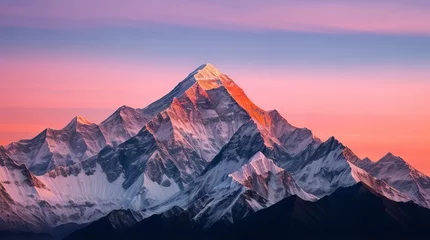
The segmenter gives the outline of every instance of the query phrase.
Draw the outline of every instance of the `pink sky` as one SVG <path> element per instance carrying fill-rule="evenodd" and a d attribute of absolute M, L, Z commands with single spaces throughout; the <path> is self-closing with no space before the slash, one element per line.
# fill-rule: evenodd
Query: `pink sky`
<path fill-rule="evenodd" d="M 369 156 L 375 161 L 390 151 L 401 156 L 415 167 L 428 174 L 430 173 L 430 91 L 430 70 L 422 67 L 393 68 L 389 67 L 368 68 L 364 71 L 352 68 L 346 70 L 320 69 L 316 68 L 312 70 L 296 68 L 275 69 L 268 66 L 256 67 L 237 66 L 213 62 L 215 66 L 228 75 L 240 86 L 256 104 L 266 109 L 278 109 L 286 119 L 294 125 L 311 129 L 315 135 L 324 140 L 333 135 L 350 148 L 361 157 Z M 201 63 L 179 63 L 175 65 L 146 62 L 102 59 L 74 56 L 63 57 L 60 55 L 37 59 L 33 56 L 0 59 L 0 77 L 7 80 L 2 82 L 2 92 L 0 96 L 0 144 L 4 144 L 24 138 L 33 137 L 46 127 L 60 128 L 67 124 L 74 115 L 80 115 L 94 122 L 100 122 L 118 107 L 125 104 L 134 107 L 144 107 L 165 94 Z"/>

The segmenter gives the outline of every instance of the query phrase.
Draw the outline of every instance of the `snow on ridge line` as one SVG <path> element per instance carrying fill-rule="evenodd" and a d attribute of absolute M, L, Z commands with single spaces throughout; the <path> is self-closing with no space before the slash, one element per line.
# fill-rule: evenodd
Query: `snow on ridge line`
<path fill-rule="evenodd" d="M 351 174 L 355 181 L 357 182 L 361 182 L 365 184 L 378 193 L 386 197 L 391 200 L 398 202 L 407 202 L 412 200 L 407 197 L 407 196 L 398 190 L 393 187 L 389 185 L 384 181 L 376 178 L 370 175 L 369 173 L 350 162 L 348 162 L 351 168 Z"/>
<path fill-rule="evenodd" d="M 92 173 L 88 174 L 82 171 L 75 175 L 59 175 L 54 178 L 46 174 L 42 176 L 35 177 L 39 182 L 43 183 L 43 189 L 30 184 L 26 184 L 27 178 L 20 169 L 14 169 L 4 166 L 0 166 L 0 181 L 3 185 L 4 192 L 10 195 L 13 200 L 17 205 L 13 207 L 27 206 L 32 208 L 32 214 L 37 214 L 34 216 L 42 217 L 45 224 L 51 228 L 68 223 L 84 223 L 91 222 L 114 210 L 122 208 L 136 210 L 144 208 L 147 201 L 153 202 L 163 201 L 179 191 L 179 188 L 173 180 L 164 175 L 162 179 L 166 184 L 159 184 L 150 180 L 147 173 L 142 173 L 140 177 L 136 180 L 130 188 L 126 189 L 122 187 L 123 176 L 112 182 L 108 181 L 100 165 L 96 164 Z M 36 231 L 41 229 L 32 229 Z"/>
<path fill-rule="evenodd" d="M 233 182 L 237 182 L 244 187 L 255 192 L 268 201 L 269 206 L 289 196 L 295 195 L 304 200 L 309 201 L 314 201 L 318 200 L 318 197 L 306 192 L 298 186 L 293 178 L 286 170 L 279 167 L 272 160 L 268 158 L 261 152 L 257 152 L 254 156 L 250 158 L 250 162 L 244 165 L 237 171 L 229 175 L 232 179 Z M 253 204 L 250 201 L 249 204 Z"/>
<path fill-rule="evenodd" d="M 285 170 L 276 166 L 272 160 L 266 157 L 263 153 L 259 151 L 252 157 L 251 158 L 249 163 L 244 165 L 237 171 L 230 174 L 228 175 L 230 176 L 235 180 L 240 183 L 242 183 L 249 177 L 254 173 L 258 175 L 263 175 L 268 173 L 271 172 L 275 174 L 280 172 L 285 171 Z"/>

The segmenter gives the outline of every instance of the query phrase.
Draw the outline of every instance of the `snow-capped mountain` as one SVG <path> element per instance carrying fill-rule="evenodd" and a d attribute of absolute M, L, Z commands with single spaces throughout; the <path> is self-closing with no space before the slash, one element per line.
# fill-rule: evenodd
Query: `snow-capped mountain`
<path fill-rule="evenodd" d="M 350 150 L 333 137 L 324 142 L 314 136 L 310 130 L 293 126 L 275 110 L 266 111 L 256 106 L 230 78 L 210 64 L 204 64 L 191 73 L 164 97 L 144 108 L 138 109 L 122 106 L 99 125 L 78 117 L 74 118 L 70 124 L 60 130 L 47 129 L 33 139 L 19 141 L 0 149 L 0 205 L 9 217 L 0 219 L 5 229 L 23 229 L 33 231 L 44 231 L 69 223 L 82 224 L 91 222 L 118 209 L 129 209 L 133 216 L 120 225 L 126 227 L 154 214 L 162 214 L 177 208 L 187 212 L 194 222 L 206 229 L 217 223 L 231 224 L 270 206 L 287 197 L 296 196 L 305 201 L 315 201 L 331 194 L 340 188 L 350 187 L 360 182 L 372 189 L 375 193 L 397 202 L 406 202 L 412 200 L 422 206 L 429 207 L 428 189 L 429 183 L 428 177 L 405 165 L 398 164 L 396 159 L 389 159 L 375 163 L 367 160 L 361 160 Z"/>
<path fill-rule="evenodd" d="M 149 120 L 150 117 L 144 113 L 142 109 L 135 109 L 124 105 L 118 109 L 110 116 L 99 125 L 107 144 L 114 147 L 136 135 Z"/>
<path fill-rule="evenodd" d="M 106 141 L 100 129 L 97 125 L 90 122 L 81 117 L 75 117 L 67 126 L 60 130 L 46 129 L 36 137 L 30 140 L 22 140 L 16 143 L 12 143 L 6 147 L 8 154 L 16 161 L 25 165 L 34 173 L 38 175 L 43 174 L 57 166 L 67 166 L 85 159 L 97 153 L 106 145 Z"/>
<path fill-rule="evenodd" d="M 244 165 L 237 171 L 229 175 L 234 179 L 234 180 L 244 186 L 248 189 L 252 190 L 272 204 L 277 202 L 282 199 L 292 195 L 296 195 L 301 198 L 310 201 L 318 199 L 314 196 L 305 192 L 297 186 L 291 175 L 289 174 L 283 169 L 276 166 L 271 159 L 266 158 L 262 152 L 258 152 L 251 158 L 249 163 Z"/>
<path fill-rule="evenodd" d="M 105 138 L 104 147 L 97 155 L 85 159 L 81 158 L 75 159 L 73 164 L 64 163 L 51 166 L 47 169 L 36 169 L 35 173 L 39 173 L 51 169 L 50 171 L 37 177 L 47 187 L 47 192 L 34 198 L 28 205 L 36 206 L 41 202 L 46 202 L 48 206 L 52 206 L 50 216 L 42 216 L 47 227 L 54 227 L 68 222 L 81 223 L 92 221 L 115 209 L 123 208 L 140 209 L 146 206 L 166 199 L 177 192 L 204 170 L 211 160 L 243 123 L 249 121 L 249 116 L 232 97 L 220 81 L 216 79 L 217 73 L 213 67 L 204 65 L 191 74 L 170 93 L 147 108 L 148 114 L 143 116 L 130 108 L 122 107 L 99 126 L 77 118 L 62 130 L 46 130 L 53 133 L 50 138 L 44 136 L 28 141 L 33 144 L 52 140 L 56 144 L 66 145 L 65 155 L 71 156 L 72 135 L 87 136 L 81 133 L 90 127 L 101 137 L 93 137 L 92 140 Z M 135 133 L 141 118 L 144 123 L 149 115 L 153 115 L 152 119 L 146 123 L 138 134 L 121 144 L 105 145 L 115 142 L 109 138 L 119 138 L 119 142 Z M 54 206 L 69 206 L 73 202 L 70 213 Z M 202 82 L 194 76 L 206 75 L 206 79 Z M 52 154 L 48 154 L 46 162 L 56 162 L 54 158 L 49 158 Z M 31 167 L 33 162 L 31 158 L 26 163 Z M 7 150 L 13 153 L 11 149 L 12 143 Z M 42 158 L 36 158 L 37 162 Z"/>
<path fill-rule="evenodd" d="M 58 166 L 70 166 L 95 155 L 107 145 L 115 146 L 136 135 L 146 122 L 148 121 L 141 110 L 123 106 L 114 113 L 99 125 L 92 123 L 80 116 L 74 117 L 70 123 L 62 129 L 58 130 L 47 128 L 34 138 L 27 140 L 23 140 L 9 144 L 6 148 L 7 153 L 17 162 L 24 164 L 36 175 L 42 175 Z"/>
<path fill-rule="evenodd" d="M 430 209 L 430 178 L 417 170 L 402 159 L 401 157 L 395 156 L 391 153 L 389 153 L 377 162 L 373 162 L 369 159 L 363 159 L 356 164 L 376 178 L 384 181 L 404 194 L 410 199 L 419 204 Z"/>

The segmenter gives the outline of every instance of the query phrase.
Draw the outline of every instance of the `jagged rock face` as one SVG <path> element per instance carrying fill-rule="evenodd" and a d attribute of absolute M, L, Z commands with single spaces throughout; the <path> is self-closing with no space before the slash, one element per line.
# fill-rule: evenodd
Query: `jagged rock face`
<path fill-rule="evenodd" d="M 112 215 L 120 215 L 117 211 L 112 214 L 71 235 L 66 239 L 91 239 L 98 237 L 105 239 L 140 239 L 144 236 L 153 239 L 285 239 L 387 239 L 404 239 L 410 237 L 417 239 L 426 237 L 430 218 L 430 210 L 422 208 L 412 203 L 398 203 L 374 193 L 372 189 L 361 182 L 351 187 L 338 189 L 331 195 L 314 202 L 306 201 L 296 196 L 290 196 L 267 208 L 239 220 L 234 225 L 224 221 L 217 222 L 209 228 L 205 228 L 194 221 L 193 214 L 188 210 L 175 207 L 162 214 L 157 214 L 145 219 L 126 229 L 113 227 L 115 223 L 109 221 Z M 121 215 L 131 215 L 128 211 L 122 211 Z M 237 210 L 244 210 L 246 207 L 240 206 Z"/>
<path fill-rule="evenodd" d="M 85 119 L 79 116 L 75 117 L 67 126 L 60 130 L 46 129 L 33 139 L 21 141 L 9 144 L 6 148 L 7 153 L 17 162 L 26 165 L 35 175 L 42 175 L 52 170 L 58 166 L 69 166 L 87 159 L 95 155 L 107 145 L 115 146 L 136 135 L 144 125 L 148 122 L 148 118 L 141 110 L 123 106 L 99 125 L 92 123 Z"/>
<path fill-rule="evenodd" d="M 282 199 L 292 195 L 296 195 L 307 200 L 317 200 L 316 197 L 303 191 L 295 182 L 291 175 L 283 169 L 276 166 L 272 160 L 267 158 L 263 153 L 259 152 L 251 158 L 250 162 L 237 171 L 229 175 L 233 178 L 233 179 L 248 189 L 252 190 L 272 204 L 277 202 Z"/>
<path fill-rule="evenodd" d="M 33 139 L 29 140 L 23 140 L 9 145 L 6 150 L 11 157 L 18 162 L 24 164 L 35 174 L 41 175 L 55 168 L 55 166 L 69 166 L 86 159 L 98 153 L 102 148 L 106 146 L 106 141 L 103 134 L 98 125 L 91 123 L 80 117 L 76 117 L 64 128 L 60 130 L 47 129 Z"/>
<path fill-rule="evenodd" d="M 207 229 L 218 222 L 233 223 L 292 195 L 310 202 L 331 194 L 339 188 L 351 186 L 359 182 L 366 183 L 375 193 L 396 201 L 404 202 L 411 199 L 423 206 L 430 202 L 424 190 L 430 186 L 428 179 L 417 171 L 403 171 L 404 166 L 390 161 L 381 161 L 376 164 L 358 159 L 351 151 L 333 137 L 324 142 L 313 136 L 309 129 L 292 127 L 276 110 L 265 111 L 255 105 L 233 81 L 210 64 L 199 67 L 182 81 L 171 92 L 142 110 L 123 106 L 100 124 L 93 124 L 78 116 L 62 130 L 46 130 L 33 139 L 10 144 L 6 149 L 0 147 L 0 206 L 5 215 L 0 216 L 0 222 L 7 229 L 28 229 L 32 231 L 42 231 L 67 223 L 89 223 L 117 209 L 130 209 L 133 217 L 125 213 L 123 222 L 118 220 L 120 214 L 111 215 L 110 221 L 120 228 L 124 228 L 152 215 L 166 212 L 176 206 L 185 211 L 192 221 Z M 384 171 L 395 172 L 399 169 L 399 179 L 383 176 Z M 403 182 L 400 178 L 410 173 L 417 178 Z"/>
<path fill-rule="evenodd" d="M 33 231 L 37 229 L 41 230 L 42 229 L 46 230 L 47 226 L 44 220 L 40 219 L 42 207 L 39 204 L 37 197 L 39 193 L 46 191 L 46 186 L 40 181 L 27 169 L 25 165 L 18 165 L 6 154 L 6 150 L 0 146 L 0 226 L 0 230 L 18 229 L 22 231 Z"/>
<path fill-rule="evenodd" d="M 378 161 L 373 163 L 370 159 L 365 159 L 356 163 L 370 174 L 376 178 L 380 179 L 392 186 L 404 194 L 410 199 L 422 206 L 429 208 L 430 206 L 430 178 L 412 167 L 401 158 L 389 153 Z"/>
<path fill-rule="evenodd" d="M 218 222 L 233 223 L 238 221 L 260 210 L 268 207 L 289 196 L 295 195 L 308 201 L 314 201 L 319 198 L 305 192 L 296 184 L 291 175 L 284 170 L 276 166 L 272 160 L 267 158 L 263 153 L 258 152 L 248 160 L 248 163 L 243 165 L 240 169 L 230 174 L 229 177 L 213 189 L 200 197 L 193 206 L 187 208 L 188 211 L 195 214 L 193 218 L 200 226 L 206 229 Z"/>
<path fill-rule="evenodd" d="M 188 210 L 192 215 L 194 220 L 205 227 L 209 227 L 217 221 L 224 221 L 233 222 L 261 209 L 265 208 L 269 206 L 283 198 L 294 194 L 308 200 L 316 200 L 316 197 L 303 191 L 294 181 L 292 177 L 284 170 L 276 166 L 272 160 L 268 159 L 259 150 L 263 151 L 267 148 L 264 144 L 264 140 L 260 134 L 255 123 L 251 121 L 241 127 L 201 176 L 197 178 L 182 191 L 175 195 L 170 199 L 148 210 L 145 214 L 160 213 L 174 206 L 178 206 Z M 255 148 L 258 152 L 254 156 L 250 155 Z M 247 146 L 253 146 L 254 149 L 248 149 Z"/>
<path fill-rule="evenodd" d="M 110 116 L 99 125 L 102 132 L 107 142 L 107 144 L 114 147 L 124 142 L 130 138 L 136 135 L 149 120 L 150 116 L 144 113 L 142 109 L 136 109 L 126 106 L 122 106 L 117 110 Z"/>
<path fill-rule="evenodd" d="M 344 154 L 345 147 L 332 137 L 320 145 L 315 150 L 306 160 L 301 162 L 299 168 L 293 167 L 295 171 L 291 171 L 293 176 L 301 188 L 308 192 L 320 197 L 330 194 L 340 187 L 346 187 L 354 185 L 356 182 L 352 176 L 350 166 Z M 289 165 L 286 165 L 286 169 L 288 170 Z"/>
<path fill-rule="evenodd" d="M 351 171 L 352 175 L 356 182 L 361 182 L 365 184 L 369 187 L 376 193 L 389 199 L 393 200 L 397 202 L 406 202 L 411 201 L 406 194 L 405 194 L 391 186 L 382 180 L 376 178 L 372 176 L 367 172 L 351 163 L 350 162 Z"/>
<path fill-rule="evenodd" d="M 172 101 L 168 107 L 153 117 L 137 135 L 116 148 L 106 149 L 99 154 L 98 161 L 107 174 L 110 181 L 116 180 L 123 171 L 126 179 L 123 186 L 127 188 L 132 183 L 143 173 L 153 182 L 160 185 L 166 177 L 173 180 L 180 188 L 191 181 L 202 172 L 213 158 L 243 124 L 249 121 L 250 117 L 235 101 L 221 83 L 208 90 L 203 89 L 201 82 L 195 80 L 193 75 L 183 81 L 195 81 L 191 86 L 179 96 L 172 94 Z M 213 80 L 205 80 L 206 85 L 207 83 Z M 162 102 L 167 101 L 161 98 Z"/>

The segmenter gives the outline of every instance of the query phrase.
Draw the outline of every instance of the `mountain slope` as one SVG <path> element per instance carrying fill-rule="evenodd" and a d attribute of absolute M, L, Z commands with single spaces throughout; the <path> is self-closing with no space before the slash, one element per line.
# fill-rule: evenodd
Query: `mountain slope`
<path fill-rule="evenodd" d="M 69 166 L 78 163 L 95 155 L 107 145 L 115 146 L 136 135 L 148 120 L 140 109 L 133 109 L 124 105 L 99 125 L 92 123 L 80 116 L 73 118 L 71 122 L 61 130 L 46 129 L 33 139 L 23 140 L 9 144 L 6 148 L 7 153 L 16 161 L 26 165 L 31 171 L 37 175 L 42 175 L 58 166 Z"/>
<path fill-rule="evenodd" d="M 100 129 L 103 133 L 108 145 L 115 147 L 123 142 L 136 135 L 149 120 L 150 116 L 144 113 L 142 109 L 136 109 L 126 106 L 122 106 L 114 112 L 114 113 L 101 123 L 99 125 Z"/>
<path fill-rule="evenodd" d="M 97 153 L 106 145 L 106 141 L 99 127 L 95 124 L 88 121 L 81 117 L 75 117 L 67 126 L 60 130 L 46 129 L 36 137 L 30 140 L 22 140 L 16 143 L 12 143 L 6 147 L 8 154 L 16 161 L 25 164 L 34 174 L 41 175 L 51 170 L 56 166 L 68 166 L 85 159 Z"/>
<path fill-rule="evenodd" d="M 5 149 L 0 146 L 0 226 L 0 230 L 18 229 L 21 231 L 34 231 L 37 229 L 47 229 L 46 224 L 43 220 L 39 218 L 41 215 L 41 207 L 36 199 L 39 195 L 47 191 L 46 186 L 41 182 L 27 169 L 25 165 L 18 165 L 7 155 Z"/>
<path fill-rule="evenodd" d="M 389 153 L 388 154 L 375 163 L 367 160 L 358 161 L 357 165 L 362 166 L 363 169 L 373 176 L 386 182 L 406 195 L 418 204 L 428 208 L 430 207 L 430 177 L 429 177 L 412 167 L 401 158 Z"/>
<path fill-rule="evenodd" d="M 278 167 L 262 153 L 258 151 L 250 160 L 248 164 L 244 165 L 237 171 L 229 175 L 237 182 L 249 189 L 254 191 L 271 203 L 275 203 L 284 198 L 292 195 L 296 195 L 305 200 L 317 200 L 317 198 L 305 192 L 297 186 L 290 174 L 289 174 L 283 169 Z"/>
<path fill-rule="evenodd" d="M 359 183 L 351 187 L 339 189 L 332 194 L 316 202 L 307 202 L 297 198 L 288 198 L 271 207 L 257 213 L 232 226 L 214 228 L 211 233 L 221 237 L 227 235 L 233 239 L 239 239 L 247 237 L 258 238 L 262 237 L 273 238 L 283 236 L 292 238 L 296 237 L 312 239 L 316 238 L 321 239 L 382 239 L 403 239 L 407 237 L 426 237 L 430 211 L 420 207 L 410 202 L 406 203 L 398 203 L 390 200 L 376 193 L 369 186 Z"/>
<path fill-rule="evenodd" d="M 317 147 L 306 161 L 299 161 L 300 155 L 295 158 L 290 156 L 285 148 L 275 143 L 273 135 L 268 135 L 267 130 L 251 119 L 250 121 L 242 126 L 209 165 L 202 174 L 182 190 L 166 201 L 142 212 L 143 217 L 161 213 L 175 206 L 185 209 L 189 212 L 195 221 L 207 227 L 220 220 L 228 222 L 233 222 L 265 208 L 290 195 L 295 194 L 308 201 L 318 199 L 311 194 L 315 192 L 324 196 L 330 194 L 339 188 L 352 186 L 358 182 L 363 182 L 373 188 L 375 192 L 396 201 L 410 201 L 405 195 L 385 183 L 371 176 L 361 169 L 351 163 L 355 155 L 335 139 L 331 138 Z M 267 159 L 266 156 L 273 156 L 274 160 L 265 160 L 262 164 L 270 162 L 269 166 L 273 168 L 272 175 L 255 176 L 245 180 L 244 176 L 249 176 L 249 172 L 258 172 L 259 168 L 252 168 L 253 161 L 260 158 Z M 294 192 L 288 187 L 283 186 L 285 179 L 295 179 L 293 189 L 301 189 Z M 238 183 L 253 191 L 243 191 L 241 187 L 231 182 L 231 176 Z M 276 172 L 282 172 L 284 181 L 277 181 Z M 292 176 L 286 173 L 289 167 L 296 171 Z M 290 194 L 281 194 L 288 188 Z M 301 154 L 310 154 L 306 150 Z M 284 169 L 277 166 L 286 166 Z M 302 165 L 297 167 L 297 163 Z"/>
<path fill-rule="evenodd" d="M 206 229 L 218 221 L 233 223 L 262 209 L 270 206 L 284 198 L 294 195 L 306 200 L 311 201 L 318 200 L 315 196 L 307 193 L 300 189 L 290 175 L 285 170 L 278 167 L 262 153 L 258 152 L 253 156 L 238 170 L 228 175 L 229 177 L 212 189 L 203 195 L 201 194 L 191 201 L 192 205 L 179 205 L 179 207 L 187 209 L 193 216 L 193 220 Z"/>
<path fill-rule="evenodd" d="M 145 173 L 150 180 L 158 185 L 162 184 L 162 175 L 174 179 L 174 183 L 181 187 L 188 183 L 204 170 L 207 165 L 218 152 L 230 139 L 240 126 L 249 120 L 249 116 L 235 101 L 221 83 L 216 80 L 209 79 L 202 82 L 195 79 L 194 75 L 190 75 L 183 81 L 170 93 L 144 110 L 151 114 L 163 109 L 150 120 L 136 136 L 115 148 L 106 149 L 98 155 L 98 160 L 111 181 L 117 178 L 121 172 L 125 173 L 126 179 L 123 186 L 127 188 L 140 174 Z M 202 68 L 196 72 L 205 72 L 211 69 Z M 110 158 L 109 163 L 103 159 Z M 209 83 L 212 88 L 207 88 Z M 169 105 L 165 103 L 171 101 Z"/>
<path fill-rule="evenodd" d="M 288 197 L 268 208 L 264 209 L 233 224 L 227 224 L 221 222 L 205 230 L 191 221 L 190 212 L 179 208 L 173 208 L 162 214 L 152 216 L 139 222 L 129 229 L 114 229 L 108 219 L 112 216 L 101 219 L 85 228 L 70 235 L 67 239 L 90 239 L 96 236 L 106 239 L 139 239 L 143 236 L 153 239 L 256 239 L 264 238 L 273 239 L 283 238 L 302 239 L 402 239 L 410 237 L 421 238 L 427 236 L 427 228 L 430 223 L 430 210 L 422 208 L 410 202 L 406 203 L 397 203 L 373 192 L 373 190 L 364 184 L 360 183 L 350 187 L 337 189 L 334 193 L 315 202 L 306 201 L 296 196 Z"/>

